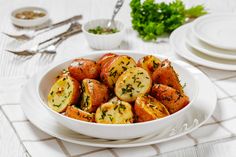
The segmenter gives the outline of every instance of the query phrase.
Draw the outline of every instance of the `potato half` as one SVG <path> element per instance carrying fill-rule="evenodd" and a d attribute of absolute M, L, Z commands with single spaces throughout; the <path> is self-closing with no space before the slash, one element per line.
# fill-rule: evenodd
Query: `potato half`
<path fill-rule="evenodd" d="M 108 101 L 109 96 L 108 87 L 105 85 L 96 80 L 92 79 L 84 79 L 82 82 L 82 92 L 80 105 L 82 110 L 86 111 L 87 112 L 95 112 L 98 107 L 103 103 Z"/>
<path fill-rule="evenodd" d="M 118 78 L 122 73 L 128 69 L 135 67 L 136 67 L 136 62 L 130 57 L 125 55 L 121 55 L 113 58 L 102 67 L 100 77 L 103 83 L 107 85 L 111 89 L 113 89 Z"/>
<path fill-rule="evenodd" d="M 74 106 L 68 106 L 65 113 L 65 116 L 69 116 L 68 117 L 84 121 L 90 122 L 94 122 L 95 120 L 94 114 L 89 113 L 82 110 Z"/>
<path fill-rule="evenodd" d="M 100 67 L 95 61 L 87 59 L 79 58 L 81 59 L 75 59 L 68 68 L 68 72 L 69 71 L 71 76 L 75 78 L 76 80 L 81 81 L 86 78 L 93 79 L 95 79 L 99 77 L 100 69 Z"/>
<path fill-rule="evenodd" d="M 112 53 L 107 53 L 101 57 L 97 62 L 97 63 L 101 68 L 108 62 L 113 58 L 119 55 Z"/>
<path fill-rule="evenodd" d="M 135 102 L 134 108 L 135 114 L 137 117 L 137 121 L 139 122 L 143 122 L 157 119 L 162 118 L 169 115 L 169 113 L 167 109 L 161 102 L 157 100 L 153 97 L 149 95 L 142 95 L 138 96 Z"/>
<path fill-rule="evenodd" d="M 142 68 L 138 67 L 134 67 L 136 68 L 131 68 L 124 72 L 118 79 L 115 85 L 115 93 L 118 98 L 124 101 L 131 102 L 135 101 L 138 96 L 142 94 L 148 93 L 150 90 L 152 85 L 152 81 L 150 76 L 148 72 Z"/>
<path fill-rule="evenodd" d="M 180 91 L 182 94 L 183 90 L 183 89 L 181 85 L 177 74 L 173 68 L 170 61 L 169 60 L 165 60 L 160 63 L 158 67 L 154 72 L 152 76 L 153 82 L 159 84 L 163 84 L 171 87 L 175 89 Z"/>
<path fill-rule="evenodd" d="M 158 100 L 166 106 L 168 110 L 171 114 L 176 112 L 183 108 L 184 107 L 189 103 L 189 98 L 183 93 L 171 87 L 165 85 L 159 84 L 155 84 L 152 88 L 151 94 Z"/>
<path fill-rule="evenodd" d="M 161 62 L 158 58 L 152 55 L 148 55 L 143 57 L 138 60 L 137 66 L 142 68 L 149 72 L 150 75 L 152 75 L 152 74 L 158 67 Z"/>
<path fill-rule="evenodd" d="M 63 112 L 66 110 L 67 106 L 69 106 L 73 104 L 76 104 L 79 99 L 80 93 L 80 89 L 81 87 L 78 81 L 71 77 L 67 75 L 68 76 L 64 75 L 62 77 L 55 82 L 51 88 L 49 93 L 48 96 L 48 106 L 57 112 Z"/>
<path fill-rule="evenodd" d="M 97 123 L 112 124 L 126 124 L 133 123 L 133 116 L 132 107 L 129 103 L 122 101 L 118 100 L 116 101 L 108 102 L 101 105 L 97 110 L 95 116 L 95 120 Z"/>

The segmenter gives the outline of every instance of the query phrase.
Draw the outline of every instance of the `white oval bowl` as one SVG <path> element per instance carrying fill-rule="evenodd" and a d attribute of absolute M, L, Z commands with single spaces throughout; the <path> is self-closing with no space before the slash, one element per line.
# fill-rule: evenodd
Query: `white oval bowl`
<path fill-rule="evenodd" d="M 13 24 L 18 26 L 25 27 L 34 27 L 39 26 L 45 23 L 49 20 L 49 15 L 47 11 L 48 10 L 42 9 L 44 8 L 34 7 L 25 7 L 18 9 L 14 10 L 11 14 L 11 20 Z M 15 17 L 16 14 L 23 11 L 34 11 L 32 10 L 37 10 L 42 12 L 45 13 L 45 16 L 39 18 L 33 19 L 19 19 Z"/>
<path fill-rule="evenodd" d="M 70 118 L 56 112 L 49 108 L 47 104 L 47 96 L 53 84 L 56 80 L 56 76 L 61 73 L 61 71 L 69 66 L 74 59 L 68 59 L 70 60 L 61 61 L 58 63 L 51 66 L 42 74 L 37 83 L 37 95 L 42 104 L 50 113 L 57 121 L 66 127 L 76 132 L 89 136 L 106 139 L 128 139 L 142 137 L 151 134 L 155 132 L 160 133 L 169 127 L 174 126 L 178 124 L 178 120 L 185 114 L 192 105 L 196 98 L 198 94 L 198 85 L 197 81 L 195 77 L 195 72 L 191 70 L 193 69 L 192 66 L 188 64 L 181 61 L 175 61 L 170 59 L 174 68 L 178 74 L 182 84 L 186 83 L 186 87 L 184 89 L 185 93 L 190 97 L 190 103 L 185 107 L 179 111 L 169 116 L 163 118 L 150 121 L 146 122 L 130 124 L 103 124 L 87 122 Z M 124 54 L 133 57 L 136 61 L 143 56 L 147 55 L 147 53 L 139 53 L 131 51 L 113 51 L 114 53 L 119 54 Z M 108 52 L 101 51 L 99 52 L 93 52 L 92 54 L 80 56 L 77 58 L 86 58 L 96 60 L 100 58 L 104 54 Z M 163 60 L 167 58 L 159 55 L 152 54 Z"/>
<path fill-rule="evenodd" d="M 114 33 L 110 34 L 97 34 L 89 33 L 88 30 L 96 28 L 97 26 L 106 27 L 108 23 L 109 20 L 107 19 L 98 19 L 96 20 L 92 20 L 86 23 L 82 26 L 82 30 L 85 35 L 86 38 L 90 47 L 95 49 L 106 50 L 114 49 L 120 45 L 122 40 L 124 36 L 125 28 L 123 23 L 119 21 L 115 21 L 115 24 L 119 32 Z"/>

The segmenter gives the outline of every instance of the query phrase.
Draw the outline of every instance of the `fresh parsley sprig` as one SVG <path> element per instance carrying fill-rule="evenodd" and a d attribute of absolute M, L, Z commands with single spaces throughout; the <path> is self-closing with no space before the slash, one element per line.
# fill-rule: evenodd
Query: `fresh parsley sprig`
<path fill-rule="evenodd" d="M 156 40 L 158 36 L 163 35 L 163 34 L 172 32 L 174 30 L 185 23 L 187 18 L 194 18 L 198 17 L 207 13 L 202 5 L 199 5 L 186 9 L 185 6 L 181 0 L 177 0 L 168 4 L 163 2 L 159 3 L 155 3 L 155 1 L 153 0 L 145 0 L 142 4 L 140 0 L 131 0 L 130 4 L 131 10 L 132 23 L 133 29 L 137 31 L 139 35 L 143 40 L 148 41 Z"/>

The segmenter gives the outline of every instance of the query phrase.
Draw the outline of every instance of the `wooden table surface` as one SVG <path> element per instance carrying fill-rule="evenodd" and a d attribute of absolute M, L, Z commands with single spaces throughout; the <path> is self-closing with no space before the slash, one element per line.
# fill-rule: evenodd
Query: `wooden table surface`
<path fill-rule="evenodd" d="M 109 18 L 111 14 L 114 5 L 116 1 L 114 0 L 36 0 L 0 0 L 0 13 L 1 17 L 0 28 L 0 32 L 9 32 L 18 30 L 11 25 L 10 16 L 10 12 L 16 8 L 24 6 L 40 6 L 47 9 L 53 22 L 58 21 L 76 14 L 82 14 L 84 18 L 83 18 L 82 22 L 96 18 Z M 16 43 L 12 40 L 1 34 L 0 35 L 0 77 L 11 77 L 31 74 L 40 68 L 50 63 L 53 60 L 47 59 L 46 61 L 38 56 L 36 56 L 29 60 L 22 60 L 21 58 L 5 52 L 6 47 L 19 45 L 21 43 Z M 230 139 L 226 139 L 216 143 L 214 142 L 204 144 L 194 147 L 171 152 L 160 155 L 162 157 L 172 157 L 176 156 L 183 157 L 224 157 L 222 156 L 232 157 L 236 157 L 236 141 L 235 137 Z M 7 117 L 0 109 L 0 157 L 21 157 L 25 156 L 24 150 Z M 185 0 L 185 5 L 190 6 L 196 4 L 204 4 L 209 12 L 236 12 L 236 0 L 200 0 L 196 1 L 192 0 Z M 123 44 L 123 49 L 133 49 L 142 48 L 143 50 L 147 50 L 155 52 L 162 51 L 166 51 L 166 55 L 171 49 L 169 43 L 162 44 L 150 43 L 146 43 L 141 40 L 134 34 L 129 37 L 129 41 L 134 41 L 128 44 L 130 45 Z M 60 46 L 58 51 L 63 52 L 89 50 L 87 43 L 84 43 L 85 40 L 83 36 L 79 35 L 68 40 Z M 120 20 L 125 23 L 127 28 L 131 29 L 129 1 L 126 0 L 124 5 L 117 17 Z M 70 47 L 70 43 L 77 39 L 77 43 Z"/>

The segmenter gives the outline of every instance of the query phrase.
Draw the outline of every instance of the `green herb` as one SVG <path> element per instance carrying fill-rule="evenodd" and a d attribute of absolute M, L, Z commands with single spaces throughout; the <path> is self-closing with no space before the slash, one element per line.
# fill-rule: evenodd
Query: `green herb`
<path fill-rule="evenodd" d="M 108 110 L 102 110 L 102 114 L 100 119 L 104 119 L 106 115 L 107 111 Z"/>
<path fill-rule="evenodd" d="M 67 82 L 67 89 L 71 88 L 70 87 L 70 83 Z"/>
<path fill-rule="evenodd" d="M 153 59 L 153 68 L 156 69 L 158 67 L 159 63 L 156 63 Z"/>
<path fill-rule="evenodd" d="M 117 109 L 118 105 L 116 105 L 114 109 L 115 111 Z"/>
<path fill-rule="evenodd" d="M 120 114 L 123 114 L 121 110 L 125 111 L 126 110 L 126 106 L 122 104 L 120 104 L 118 110 Z"/>
<path fill-rule="evenodd" d="M 134 89 L 131 84 L 127 84 L 125 88 L 122 88 L 122 94 L 131 93 Z"/>
<path fill-rule="evenodd" d="M 184 89 L 187 85 L 185 82 L 182 88 Z"/>
<path fill-rule="evenodd" d="M 155 3 L 155 0 L 146 0 L 142 3 L 141 4 L 141 0 L 131 0 L 130 6 L 131 8 L 132 25 L 135 30 L 139 33 L 139 35 L 143 40 L 148 41 L 156 40 L 158 36 L 160 36 L 166 33 L 169 33 L 185 23 L 187 19 L 191 18 L 195 18 L 205 14 L 207 13 L 202 5 L 199 5 L 186 9 L 184 3 L 180 0 L 175 0 L 175 1 L 168 4 L 164 2 L 160 3 Z"/>
<path fill-rule="evenodd" d="M 114 28 L 104 28 L 100 26 L 97 26 L 97 27 L 93 29 L 89 29 L 88 31 L 89 33 L 98 34 L 110 34 L 114 33 L 119 32 L 118 29 Z"/>

